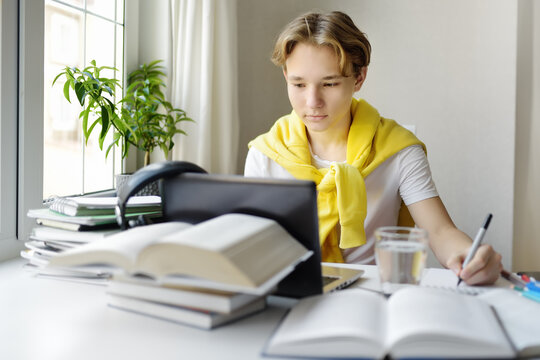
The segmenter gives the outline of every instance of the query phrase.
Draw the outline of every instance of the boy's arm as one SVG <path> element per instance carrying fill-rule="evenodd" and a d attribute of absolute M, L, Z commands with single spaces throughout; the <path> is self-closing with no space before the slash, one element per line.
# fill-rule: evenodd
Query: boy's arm
<path fill-rule="evenodd" d="M 436 257 L 442 265 L 452 270 L 468 284 L 490 284 L 496 281 L 502 269 L 501 256 L 499 253 L 495 252 L 491 245 L 485 244 L 481 245 L 478 249 L 475 256 L 463 270 L 461 267 L 472 243 L 471 238 L 458 229 L 456 227 L 448 214 L 444 205 L 439 197 L 434 197 L 411 204 L 408 208 L 417 226 L 428 231 L 429 241 L 431 247 Z"/>

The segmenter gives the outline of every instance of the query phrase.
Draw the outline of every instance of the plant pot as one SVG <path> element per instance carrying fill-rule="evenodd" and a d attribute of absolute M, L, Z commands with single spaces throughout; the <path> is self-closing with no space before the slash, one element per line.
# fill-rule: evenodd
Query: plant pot
<path fill-rule="evenodd" d="M 134 196 L 147 196 L 151 195 L 160 196 L 159 185 L 159 180 L 151 183 L 147 185 L 137 192 Z M 128 181 L 132 174 L 115 174 L 116 182 L 116 188 L 118 194 L 121 189 L 127 185 Z"/>

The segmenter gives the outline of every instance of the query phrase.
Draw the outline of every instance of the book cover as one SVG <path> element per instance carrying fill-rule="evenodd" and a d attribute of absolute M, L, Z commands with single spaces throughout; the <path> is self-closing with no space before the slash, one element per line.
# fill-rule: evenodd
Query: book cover
<path fill-rule="evenodd" d="M 87 243 L 102 239 L 120 231 L 120 229 L 111 229 L 90 231 L 84 232 L 73 230 L 69 230 L 46 226 L 37 226 L 32 229 L 31 237 L 36 240 L 45 241 L 59 241 L 57 242 L 66 241 L 76 243 Z"/>
<path fill-rule="evenodd" d="M 141 277 L 127 276 L 120 274 L 116 274 L 108 285 L 107 292 L 111 294 L 180 306 L 189 307 L 198 307 L 210 311 L 227 314 L 233 312 L 243 306 L 260 298 L 260 296 L 248 294 L 223 291 L 212 289 L 206 289 L 184 286 L 161 286 L 151 279 Z"/>
<path fill-rule="evenodd" d="M 47 208 L 43 208 L 39 209 L 30 209 L 27 214 L 28 217 L 37 219 L 39 221 L 47 220 L 56 222 L 80 225 L 93 226 L 105 225 L 109 224 L 116 225 L 116 217 L 114 214 L 106 215 L 78 216 L 71 216 L 55 212 Z M 154 211 L 150 212 L 139 212 L 127 214 L 127 218 L 135 218 L 141 215 L 152 217 L 157 217 L 161 216 L 161 211 Z"/>

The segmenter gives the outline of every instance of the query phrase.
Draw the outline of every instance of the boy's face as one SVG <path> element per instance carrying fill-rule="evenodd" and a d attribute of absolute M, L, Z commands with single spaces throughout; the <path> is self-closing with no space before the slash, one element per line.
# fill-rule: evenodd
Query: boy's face
<path fill-rule="evenodd" d="M 365 67 L 357 77 L 351 76 L 346 77 L 341 74 L 337 57 L 331 48 L 324 46 L 316 46 L 303 43 L 298 43 L 286 61 L 284 74 L 287 84 L 289 99 L 294 110 L 303 121 L 309 133 L 328 131 L 350 125 L 350 107 L 354 92 L 359 90 L 365 78 L 366 71 Z"/>

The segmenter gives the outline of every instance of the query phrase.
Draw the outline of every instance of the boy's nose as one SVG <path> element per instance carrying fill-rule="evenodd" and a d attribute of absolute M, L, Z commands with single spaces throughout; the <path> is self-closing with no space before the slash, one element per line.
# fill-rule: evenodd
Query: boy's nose
<path fill-rule="evenodd" d="M 310 89 L 309 90 L 307 96 L 306 102 L 308 107 L 311 108 L 321 108 L 324 102 L 321 95 L 320 90 L 315 87 L 314 87 Z"/>

